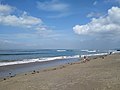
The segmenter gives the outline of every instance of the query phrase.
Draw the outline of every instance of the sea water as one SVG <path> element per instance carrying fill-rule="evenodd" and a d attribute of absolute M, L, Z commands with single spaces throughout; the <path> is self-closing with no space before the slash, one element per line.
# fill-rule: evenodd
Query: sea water
<path fill-rule="evenodd" d="M 32 50 L 34 49 L 29 50 L 25 49 L 23 50 L 0 50 L 0 66 L 11 65 L 17 64 L 21 64 L 35 62 L 39 62 L 50 61 L 60 59 L 58 60 L 66 59 L 79 58 L 83 56 L 84 55 L 94 55 L 105 54 L 109 51 L 103 50 L 87 50 L 71 49 L 36 49 Z"/>
<path fill-rule="evenodd" d="M 76 62 L 80 61 L 81 58 L 85 56 L 89 56 L 104 55 L 108 54 L 108 50 L 87 50 L 71 49 L 36 49 L 32 50 L 34 49 L 31 49 L 27 50 L 29 49 L 20 50 L 16 49 L 18 50 L 0 50 L 0 77 L 7 77 L 5 76 L 9 77 L 9 73 L 11 73 L 11 75 L 15 75 L 21 73 L 23 73 L 35 70 L 40 70 L 51 67 L 55 67 L 59 65 L 63 65 L 69 63 Z"/>

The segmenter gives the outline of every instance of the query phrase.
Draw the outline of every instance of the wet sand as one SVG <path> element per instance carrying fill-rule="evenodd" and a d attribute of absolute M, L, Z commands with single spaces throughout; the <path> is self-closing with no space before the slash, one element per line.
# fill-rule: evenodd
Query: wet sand
<path fill-rule="evenodd" d="M 110 55 L 103 58 L 104 57 L 99 57 L 92 59 L 89 61 L 85 63 L 81 62 L 71 63 L 64 65 L 62 65 L 58 67 L 54 67 L 50 68 L 40 71 L 35 71 L 17 75 L 13 77 L 10 77 L 5 80 L 0 80 L 0 90 L 120 90 L 120 54 L 113 54 L 115 55 Z"/>
<path fill-rule="evenodd" d="M 57 66 L 65 64 L 75 62 L 77 62 L 81 59 L 76 58 L 74 59 L 60 59 L 59 61 L 59 59 L 51 61 L 40 62 L 36 62 L 21 64 L 10 65 L 4 66 L 0 66 L 0 78 L 10 76 L 9 74 L 10 72 L 13 77 L 14 75 L 26 72 L 29 72 L 35 70 L 42 70 L 50 67 Z"/>

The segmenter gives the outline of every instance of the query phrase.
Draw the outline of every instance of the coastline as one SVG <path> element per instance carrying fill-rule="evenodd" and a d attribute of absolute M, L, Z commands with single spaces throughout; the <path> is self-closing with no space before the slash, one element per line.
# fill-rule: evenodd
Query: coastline
<path fill-rule="evenodd" d="M 77 62 L 80 60 L 76 58 L 72 58 L 74 59 L 60 59 L 56 60 L 58 59 L 50 61 L 38 62 L 26 63 L 22 64 L 18 64 L 10 65 L 0 66 L 0 78 L 9 78 L 11 76 L 15 76 L 15 75 L 24 73 L 33 71 L 34 70 L 41 70 L 52 67 L 56 67 L 60 65 L 63 65 L 69 63 Z M 10 75 L 8 74 L 11 73 Z"/>
<path fill-rule="evenodd" d="M 0 66 L 0 78 L 7 78 L 17 76 L 15 75 L 20 74 L 33 71 L 36 70 L 42 70 L 47 68 L 56 67 L 60 65 L 68 64 L 70 63 L 74 63 L 82 60 L 84 57 L 85 56 L 89 57 L 89 59 L 95 59 L 97 57 L 102 57 L 108 55 L 108 53 L 98 53 L 96 54 L 89 54 L 83 55 L 79 56 L 81 55 L 67 56 L 53 57 L 48 59 L 48 61 L 46 60 L 39 61 L 39 59 L 36 59 L 35 62 L 28 61 L 22 61 L 19 62 L 23 62 L 24 62 L 26 63 L 22 63 L 14 64 L 13 64 Z M 11 62 L 9 63 L 13 63 L 15 62 Z M 15 63 L 18 62 L 17 60 Z M 26 62 L 29 62 L 27 64 Z"/>
<path fill-rule="evenodd" d="M 84 63 L 80 62 L 71 63 L 63 65 L 61 65 L 57 67 L 53 67 L 46 69 L 38 71 L 28 72 L 29 73 L 20 74 L 14 77 L 11 77 L 5 80 L 1 80 L 0 83 L 0 88 L 3 90 L 14 90 L 12 89 L 19 90 L 81 90 L 119 90 L 120 88 L 120 55 L 119 53 L 117 54 L 108 55 L 103 58 L 99 56 L 92 58 L 88 62 Z"/>

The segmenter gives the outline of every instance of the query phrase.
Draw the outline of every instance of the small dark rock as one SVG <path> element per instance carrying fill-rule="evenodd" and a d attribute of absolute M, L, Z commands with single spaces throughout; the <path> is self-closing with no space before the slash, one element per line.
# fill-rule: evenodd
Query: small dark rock
<path fill-rule="evenodd" d="M 6 78 L 2 79 L 5 80 L 6 80 Z"/>
<path fill-rule="evenodd" d="M 53 70 L 56 70 L 56 68 L 53 68 Z"/>
<path fill-rule="evenodd" d="M 64 68 L 65 68 L 65 66 L 61 66 Z"/>
<path fill-rule="evenodd" d="M 35 73 L 37 71 L 34 70 L 33 72 Z"/>
<path fill-rule="evenodd" d="M 104 57 L 101 58 L 104 59 Z"/>
<path fill-rule="evenodd" d="M 39 73 L 39 71 L 36 72 Z"/>
<path fill-rule="evenodd" d="M 11 76 L 9 77 L 13 77 L 15 76 Z"/>
<path fill-rule="evenodd" d="M 34 74 L 36 73 L 31 73 Z"/>

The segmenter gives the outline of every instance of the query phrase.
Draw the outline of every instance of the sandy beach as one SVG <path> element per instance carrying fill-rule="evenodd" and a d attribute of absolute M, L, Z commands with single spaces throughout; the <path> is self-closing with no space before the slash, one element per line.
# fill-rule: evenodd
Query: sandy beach
<path fill-rule="evenodd" d="M 80 62 L 65 64 L 67 65 L 63 65 L 56 67 L 52 67 L 41 71 L 35 71 L 17 75 L 13 77 L 5 78 L 1 80 L 0 81 L 0 90 L 120 90 L 120 54 L 112 54 L 114 55 L 109 55 L 104 57 L 104 58 L 99 57 L 92 59 L 89 61 L 85 63 Z"/>

